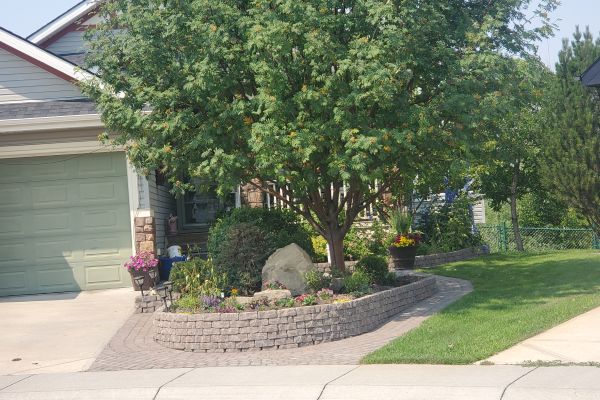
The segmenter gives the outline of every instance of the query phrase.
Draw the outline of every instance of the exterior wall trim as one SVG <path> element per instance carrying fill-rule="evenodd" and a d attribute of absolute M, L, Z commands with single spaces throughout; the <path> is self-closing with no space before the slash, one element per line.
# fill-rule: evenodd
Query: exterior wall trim
<path fill-rule="evenodd" d="M 101 120 L 100 115 L 96 114 L 85 114 L 83 115 L 60 116 L 17 119 L 0 120 L 0 134 L 7 133 L 27 132 L 43 130 L 48 131 L 74 129 L 99 128 L 105 127 Z"/>

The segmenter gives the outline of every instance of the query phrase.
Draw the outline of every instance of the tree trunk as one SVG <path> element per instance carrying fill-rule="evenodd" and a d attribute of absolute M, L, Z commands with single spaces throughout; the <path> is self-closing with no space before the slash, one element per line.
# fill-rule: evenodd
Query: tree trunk
<path fill-rule="evenodd" d="M 520 163 L 516 162 L 514 167 L 513 172 L 511 188 L 510 205 L 511 209 L 511 218 L 517 251 L 521 252 L 524 251 L 524 248 L 520 232 L 518 216 L 517 207 L 517 187 L 520 169 Z"/>
<path fill-rule="evenodd" d="M 330 225 L 327 239 L 332 269 L 334 268 L 340 271 L 345 271 L 344 248 L 344 242 L 343 244 L 344 235 L 342 234 L 341 227 L 331 227 Z"/>

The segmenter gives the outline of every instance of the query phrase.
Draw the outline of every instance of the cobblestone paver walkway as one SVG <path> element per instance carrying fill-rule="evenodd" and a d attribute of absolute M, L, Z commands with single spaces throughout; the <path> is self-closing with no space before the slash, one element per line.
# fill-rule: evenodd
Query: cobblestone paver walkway
<path fill-rule="evenodd" d="M 164 368 L 182 368 L 226 366 L 327 364 L 358 364 L 361 358 L 399 336 L 416 327 L 427 318 L 471 291 L 472 287 L 468 281 L 444 277 L 437 277 L 439 291 L 433 296 L 396 315 L 374 331 L 350 338 L 311 346 L 289 349 L 266 351 L 256 351 L 229 353 L 194 353 L 164 348 L 152 340 L 152 314 L 134 314 L 119 331 L 88 370 L 118 370 Z"/>

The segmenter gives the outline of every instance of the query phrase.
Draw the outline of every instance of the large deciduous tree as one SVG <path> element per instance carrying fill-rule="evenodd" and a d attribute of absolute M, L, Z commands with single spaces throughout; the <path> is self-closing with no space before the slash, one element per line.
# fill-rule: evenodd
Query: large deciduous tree
<path fill-rule="evenodd" d="M 176 190 L 190 189 L 185 178 L 194 177 L 216 181 L 222 193 L 245 181 L 276 197 L 305 218 L 328 242 L 334 266 L 344 269 L 343 238 L 360 212 L 387 191 L 411 184 L 417 175 L 424 182 L 428 176 L 441 176 L 454 160 L 463 158 L 471 142 L 470 133 L 476 125 L 471 111 L 494 78 L 494 59 L 502 54 L 527 52 L 533 40 L 548 33 L 547 12 L 553 9 L 557 0 L 543 0 L 538 11 L 540 27 L 531 28 L 523 10 L 531 0 L 472 1 L 468 0 L 184 0 L 111 0 L 103 4 L 104 21 L 90 35 L 89 67 L 97 71 L 100 81 L 87 85 L 86 92 L 98 103 L 107 129 L 118 134 L 114 142 L 126 146 L 130 159 L 142 170 L 160 169 L 170 176 Z M 266 182 L 277 183 L 282 191 L 273 190 Z"/>
<path fill-rule="evenodd" d="M 537 60 L 507 59 L 504 64 L 503 77 L 500 81 L 499 90 L 482 102 L 482 107 L 487 110 L 489 117 L 481 130 L 484 136 L 478 153 L 481 167 L 480 178 L 482 191 L 497 212 L 506 203 L 510 204 L 512 226 L 517 250 L 522 252 L 524 248 L 520 233 L 517 201 L 525 194 L 541 190 L 539 170 L 539 160 L 541 152 L 542 132 L 540 127 L 542 119 L 543 90 L 551 76 L 550 72 Z"/>
<path fill-rule="evenodd" d="M 556 78 L 553 83 L 546 107 L 547 114 L 544 172 L 548 186 L 553 189 L 559 197 L 585 217 L 596 231 L 600 233 L 600 94 L 598 88 L 585 88 L 577 78 L 600 56 L 600 40 L 594 40 L 588 28 L 583 34 L 577 29 L 571 42 L 565 39 L 556 66 Z"/>

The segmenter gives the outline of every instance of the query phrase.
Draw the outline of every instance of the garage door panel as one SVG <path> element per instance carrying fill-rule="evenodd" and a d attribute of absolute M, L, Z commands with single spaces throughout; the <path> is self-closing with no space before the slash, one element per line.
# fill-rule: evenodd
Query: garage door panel
<path fill-rule="evenodd" d="M 21 291 L 27 289 L 26 282 L 26 276 L 25 272 L 0 272 L 0 290 L 4 290 Z"/>
<path fill-rule="evenodd" d="M 24 191 L 24 187 L 16 187 L 12 186 L 6 187 L 0 187 L 0 210 L 5 209 L 9 209 L 12 207 L 17 207 L 22 204 L 25 200 Z"/>
<path fill-rule="evenodd" d="M 73 246 L 77 244 L 66 238 L 63 240 L 37 241 L 32 243 L 33 247 L 33 252 L 35 257 L 34 261 L 39 264 L 55 261 L 64 260 L 68 261 L 73 259 Z"/>
<path fill-rule="evenodd" d="M 92 286 L 96 287 L 102 285 L 113 285 L 118 283 L 122 281 L 123 277 L 122 271 L 120 266 L 116 265 L 104 265 L 102 266 L 90 266 L 85 268 L 85 280 L 88 287 Z"/>
<path fill-rule="evenodd" d="M 75 278 L 74 271 L 70 266 L 59 266 L 61 265 L 50 268 L 38 270 L 36 273 L 39 287 L 43 290 L 55 291 L 68 290 L 76 290 L 80 288 Z"/>
<path fill-rule="evenodd" d="M 78 176 L 92 177 L 93 176 L 109 176 L 122 175 L 126 174 L 126 166 L 122 163 L 122 159 L 119 154 L 114 154 L 104 157 L 89 157 L 76 160 L 78 163 Z"/>
<path fill-rule="evenodd" d="M 14 243 L 8 243 L 0 244 L 0 255 L 3 255 L 0 259 L 0 268 L 4 265 L 22 265 L 26 264 L 26 260 L 28 255 L 26 248 L 26 244 L 19 242 Z"/>
<path fill-rule="evenodd" d="M 125 158 L 123 153 L 109 153 L 84 156 L 66 161 L 60 157 L 45 157 L 17 160 L 24 165 L 29 159 L 32 163 L 48 162 L 47 166 L 0 165 L 0 214 L 0 295 L 39 293 L 130 286 L 130 278 L 121 264 L 131 255 L 131 233 L 128 189 Z M 16 175 L 7 178 L 11 172 Z"/>

